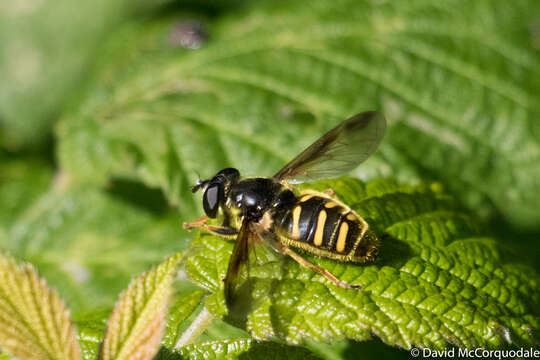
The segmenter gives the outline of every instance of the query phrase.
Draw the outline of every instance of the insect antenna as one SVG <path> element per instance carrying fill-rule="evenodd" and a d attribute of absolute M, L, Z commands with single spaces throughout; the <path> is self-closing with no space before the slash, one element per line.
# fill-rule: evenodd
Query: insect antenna
<path fill-rule="evenodd" d="M 192 193 L 193 193 L 197 192 L 200 188 L 204 187 L 208 182 L 208 180 L 202 181 L 204 180 L 201 180 L 200 174 L 196 171 L 197 176 L 197 180 L 195 185 L 192 188 Z"/>

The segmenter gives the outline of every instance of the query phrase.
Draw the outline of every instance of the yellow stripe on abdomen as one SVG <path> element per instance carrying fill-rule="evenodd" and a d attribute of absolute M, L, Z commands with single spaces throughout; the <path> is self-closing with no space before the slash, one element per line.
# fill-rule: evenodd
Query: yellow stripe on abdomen
<path fill-rule="evenodd" d="M 300 217 L 302 209 L 300 205 L 298 205 L 293 209 L 292 216 L 292 227 L 291 236 L 294 240 L 299 238 L 299 225 Z"/>
<path fill-rule="evenodd" d="M 337 252 L 343 252 L 345 248 L 346 241 L 348 233 L 349 227 L 348 223 L 344 221 L 340 226 L 337 240 L 336 247 Z"/>
<path fill-rule="evenodd" d="M 323 241 L 324 229 L 327 216 L 327 214 L 325 210 L 321 210 L 319 213 L 317 222 L 316 227 L 315 236 L 314 234 L 313 242 L 315 246 L 319 246 L 321 245 Z"/>
<path fill-rule="evenodd" d="M 306 194 L 308 195 L 304 195 L 300 198 L 300 202 L 305 202 L 312 198 L 316 196 L 315 194 Z"/>

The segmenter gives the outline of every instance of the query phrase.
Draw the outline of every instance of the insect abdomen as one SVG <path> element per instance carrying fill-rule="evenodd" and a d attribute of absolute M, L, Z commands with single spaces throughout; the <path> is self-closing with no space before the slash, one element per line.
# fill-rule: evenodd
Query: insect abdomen
<path fill-rule="evenodd" d="M 289 240 L 287 244 L 313 252 L 318 255 L 345 261 L 367 261 L 374 257 L 376 249 L 376 238 L 373 233 L 367 231 L 367 225 L 356 214 L 343 204 L 330 198 L 314 194 L 308 194 L 300 197 L 294 207 L 288 211 L 281 221 L 279 233 Z M 362 242 L 364 236 L 366 241 Z"/>

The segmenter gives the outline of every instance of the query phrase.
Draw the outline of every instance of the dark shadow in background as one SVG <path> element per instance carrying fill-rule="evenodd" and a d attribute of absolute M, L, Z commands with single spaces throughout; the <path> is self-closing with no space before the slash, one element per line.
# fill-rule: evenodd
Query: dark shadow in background
<path fill-rule="evenodd" d="M 241 354 L 237 359 L 244 360 L 267 360 L 286 359 L 293 358 L 297 359 L 301 358 L 310 360 L 319 358 L 306 348 L 276 343 L 266 342 L 257 342 L 252 345 L 248 351 Z"/>
<path fill-rule="evenodd" d="M 157 216 L 165 215 L 171 209 L 164 194 L 160 189 L 148 187 L 140 182 L 131 179 L 123 178 L 115 178 L 110 181 L 108 188 L 108 193 L 114 197 L 133 206 L 146 210 Z"/>
<path fill-rule="evenodd" d="M 540 272 L 540 229 L 518 229 L 507 222 L 501 214 L 492 218 L 486 227 L 489 229 L 490 235 L 500 241 L 501 246 L 500 253 L 503 263 L 517 263 L 529 265 L 534 268 L 538 272 Z"/>
<path fill-rule="evenodd" d="M 196 18 L 198 14 L 202 17 L 209 19 L 215 18 L 230 13 L 236 13 L 243 7 L 253 2 L 245 0 L 219 0 L 215 1 L 207 0 L 186 0 L 178 2 L 167 2 L 156 11 L 152 13 L 151 17 L 155 17 L 157 18 L 170 15 L 176 12 L 180 13 L 184 16 L 191 13 Z M 142 16 L 147 15 L 143 13 Z"/>
<path fill-rule="evenodd" d="M 343 359 L 349 360 L 358 359 L 394 360 L 405 359 L 411 359 L 412 357 L 409 351 L 399 348 L 390 346 L 384 343 L 378 338 L 373 338 L 372 340 L 361 342 L 350 341 L 343 354 Z"/>

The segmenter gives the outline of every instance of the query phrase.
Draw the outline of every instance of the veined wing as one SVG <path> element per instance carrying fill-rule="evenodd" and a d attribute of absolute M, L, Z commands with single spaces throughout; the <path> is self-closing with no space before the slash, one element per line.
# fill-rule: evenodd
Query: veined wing
<path fill-rule="evenodd" d="M 325 134 L 306 149 L 273 176 L 279 180 L 286 180 L 292 183 L 296 183 L 337 176 L 353 169 L 368 158 L 378 147 L 386 131 L 386 121 L 382 114 L 378 112 L 370 111 L 357 114 L 343 122 Z"/>
<path fill-rule="evenodd" d="M 244 218 L 239 233 L 236 239 L 231 257 L 229 261 L 227 273 L 224 282 L 225 301 L 228 308 L 230 310 L 233 304 L 234 294 L 239 285 L 240 280 L 239 275 L 244 267 L 245 266 L 249 266 L 249 258 L 250 248 L 253 244 L 255 236 L 258 236 L 252 231 L 251 222 Z"/>

